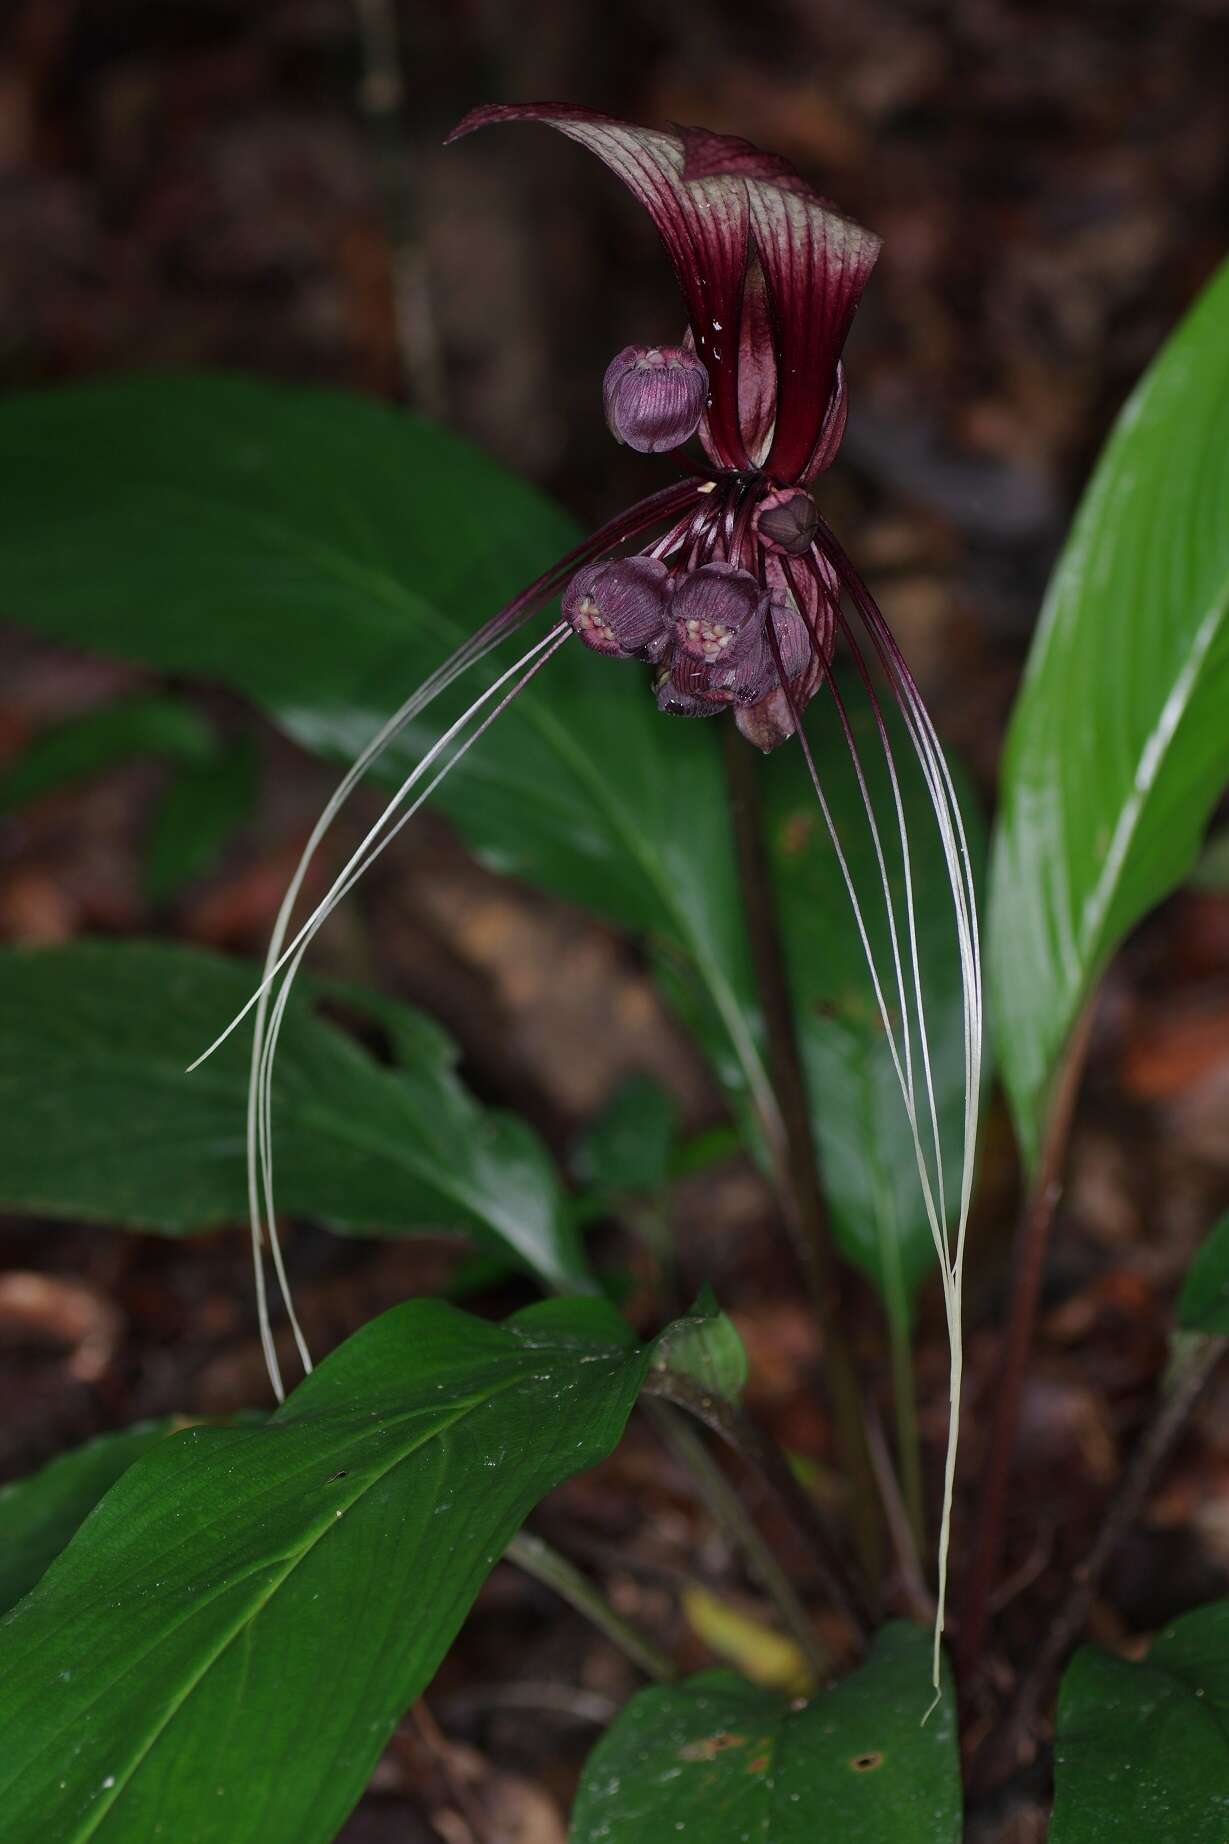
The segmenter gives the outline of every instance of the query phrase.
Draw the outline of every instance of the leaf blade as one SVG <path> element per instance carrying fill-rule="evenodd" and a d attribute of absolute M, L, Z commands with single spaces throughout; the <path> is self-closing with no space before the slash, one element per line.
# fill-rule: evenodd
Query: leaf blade
<path fill-rule="evenodd" d="M 1222 336 L 1229 296 L 1229 264 L 1211 282 L 1128 401 L 1103 452 L 1050 585 L 1003 759 L 1003 802 L 993 853 L 989 950 L 991 1000 L 1009 1094 L 1025 1156 L 1035 1158 L 1052 1074 L 1087 993 L 1127 930 L 1187 874 L 1197 855 L 1205 821 L 1229 773 L 1229 746 L 1222 715 L 1229 698 L 1229 462 L 1220 436 L 1229 407 L 1229 347 Z"/>
<path fill-rule="evenodd" d="M 570 1844 L 632 1844 L 681 1832 L 702 1835 L 707 1844 L 811 1844 L 817 1836 L 857 1837 L 861 1844 L 956 1844 L 961 1832 L 961 1795 L 950 1682 L 943 1702 L 924 1729 L 920 1721 L 929 1700 L 930 1654 L 924 1635 L 898 1622 L 880 1632 L 868 1661 L 857 1673 L 802 1707 L 725 1672 L 704 1673 L 681 1684 L 642 1691 L 625 1708 L 587 1762 L 570 1832 Z"/>
<path fill-rule="evenodd" d="M 399 1715 L 428 1680 L 485 1575 L 528 1510 L 553 1484 L 601 1458 L 617 1440 L 642 1378 L 645 1356 L 619 1320 L 598 1302 L 556 1302 L 497 1328 L 426 1300 L 395 1308 L 351 1338 L 261 1428 L 188 1430 L 163 1442 L 124 1474 L 33 1592 L 6 1617 L 6 1676 L 0 1696 L 7 1745 L 1 1773 L 10 1838 L 133 1844 L 156 1833 L 239 1844 L 307 1844 L 330 1837 L 356 1797 Z"/>
<path fill-rule="evenodd" d="M 1055 1802 L 1050 1834 L 1052 1844 L 1105 1844 L 1123 1836 L 1151 1838 L 1154 1844 L 1213 1844 L 1225 1834 L 1225 1789 L 1229 1787 L 1229 1602 L 1220 1602 L 1185 1615 L 1159 1636 L 1142 1663 L 1131 1663 L 1088 1645 L 1077 1651 L 1065 1674 L 1060 1692 L 1055 1749 Z"/>
<path fill-rule="evenodd" d="M 247 1219 L 245 1132 L 248 1050 L 237 1035 L 191 1076 L 186 1066 L 246 998 L 259 977 L 255 969 L 204 952 L 162 945 L 97 943 L 0 951 L 0 1004 L 7 1022 L 0 1049 L 0 1196 L 10 1208 L 177 1234 Z M 340 1233 L 397 1233 L 421 1224 L 479 1230 L 553 1286 L 582 1291 L 591 1284 L 556 1173 L 545 1149 L 524 1122 L 479 1108 L 455 1080 L 453 1047 L 437 1026 L 406 1008 L 380 1002 L 416 1050 L 412 1060 L 385 1070 L 349 1038 L 297 1000 L 290 1009 L 273 1099 L 285 1207 L 324 1222 Z"/>

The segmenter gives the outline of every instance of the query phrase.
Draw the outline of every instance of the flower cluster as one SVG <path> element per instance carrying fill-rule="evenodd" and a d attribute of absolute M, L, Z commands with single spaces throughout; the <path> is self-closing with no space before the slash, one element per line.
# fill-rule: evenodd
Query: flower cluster
<path fill-rule="evenodd" d="M 936 1685 L 959 1403 L 961 1276 L 981 1078 L 981 979 L 970 860 L 951 778 L 919 691 L 880 611 L 818 509 L 814 484 L 834 460 L 844 433 L 848 400 L 840 354 L 879 247 L 878 239 L 832 210 L 786 162 L 743 141 L 690 128 L 661 134 L 565 104 L 495 106 L 472 111 L 450 139 L 495 122 L 540 121 L 590 149 L 624 182 L 655 222 L 677 275 L 688 324 L 678 344 L 628 345 L 611 361 L 602 384 L 606 421 L 616 440 L 645 455 L 667 453 L 696 438 L 705 458 L 688 475 L 617 514 L 479 627 L 390 717 L 352 765 L 314 827 L 276 921 L 261 983 L 239 1017 L 256 1007 L 248 1122 L 250 1220 L 262 1332 L 272 1383 L 282 1393 L 265 1292 L 262 1249 L 269 1247 L 305 1368 L 311 1362 L 289 1300 L 277 1239 L 271 1152 L 272 1077 L 279 1031 L 298 966 L 326 917 L 488 727 L 573 636 L 604 656 L 647 662 L 662 711 L 698 717 L 730 710 L 741 733 L 765 751 L 796 735 L 850 900 L 908 1121 L 939 1267 L 952 1346 L 951 1418 L 941 1531 Z M 876 672 L 891 694 L 926 785 L 952 901 L 964 996 L 965 1123 L 959 1202 L 951 1235 L 913 904 L 911 854 L 889 733 L 874 685 Z M 560 595 L 564 617 L 489 683 L 422 757 L 305 922 L 292 935 L 291 918 L 311 860 L 333 819 L 363 776 L 435 699 Z M 823 686 L 853 759 L 879 875 L 889 949 L 876 951 L 803 723 L 803 711 Z M 853 729 L 832 669 L 838 638 L 864 685 L 887 769 L 903 884 L 902 916 Z"/>
<path fill-rule="evenodd" d="M 840 580 L 809 485 L 831 463 L 845 429 L 846 393 L 840 354 L 857 303 L 878 251 L 878 239 L 832 211 L 786 163 L 741 141 L 689 128 L 667 136 L 559 104 L 485 108 L 466 117 L 457 134 L 496 121 L 541 120 L 588 147 L 619 175 L 650 212 L 673 260 L 690 322 L 680 345 L 628 346 L 611 361 L 602 384 L 606 419 L 615 439 L 646 455 L 671 451 L 697 435 L 710 465 L 693 481 L 673 524 L 638 555 L 586 564 L 565 588 L 563 614 L 584 643 L 607 655 L 650 661 L 657 703 L 665 712 L 698 717 L 730 708 L 743 734 L 765 751 L 791 737 L 830 664 L 839 613 Z"/>

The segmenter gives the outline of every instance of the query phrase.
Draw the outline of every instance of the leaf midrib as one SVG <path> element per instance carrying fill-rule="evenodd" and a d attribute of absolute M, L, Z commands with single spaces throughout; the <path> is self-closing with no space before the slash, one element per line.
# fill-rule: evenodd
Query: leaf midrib
<path fill-rule="evenodd" d="M 171 1721 L 233 1642 L 257 1620 L 289 1577 L 326 1536 L 334 1532 L 340 1519 L 334 1516 L 292 1554 L 259 1603 L 239 1616 L 171 1703 L 164 1705 L 160 1720 L 153 1725 L 144 1746 L 116 1783 L 111 1799 L 97 1803 L 73 1837 L 73 1844 L 85 1844 L 116 1804 Z M 471 1412 L 530 1379 L 541 1366 L 521 1370 L 477 1396 L 458 1405 L 455 1412 L 400 1452 L 387 1465 L 366 1476 L 362 1484 L 345 1503 L 344 1510 L 348 1511 L 370 1490 L 429 1443 L 455 1429 Z M 174 1630 L 197 1611 L 200 1603 L 195 1600 L 179 1619 L 166 1628 L 139 1659 L 129 1661 L 122 1672 L 99 1691 L 87 1710 L 111 1692 Z M 43 1752 L 61 1737 L 59 1733 L 49 1738 Z M 220 1593 L 239 1584 L 228 1582 Z M 75 1711 L 73 1721 L 79 1721 L 83 1712 Z M 250 1574 L 263 1565 L 254 1562 Z"/>

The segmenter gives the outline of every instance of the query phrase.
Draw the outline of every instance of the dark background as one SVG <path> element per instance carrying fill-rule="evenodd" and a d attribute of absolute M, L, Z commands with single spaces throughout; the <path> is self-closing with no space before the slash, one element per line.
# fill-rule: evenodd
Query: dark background
<path fill-rule="evenodd" d="M 1229 194 L 1229 8 L 1215 0 L 1146 5 L 682 0 L 426 5 L 8 0 L 0 40 L 0 389 L 13 390 L 132 367 L 233 366 L 405 400 L 444 419 L 595 522 L 646 489 L 642 462 L 612 444 L 599 413 L 602 369 L 625 342 L 679 337 L 682 319 L 653 230 L 590 158 L 539 129 L 503 129 L 445 151 L 442 136 L 475 101 L 563 98 L 650 123 L 701 122 L 780 150 L 886 243 L 850 345 L 851 429 L 824 503 L 897 628 L 940 725 L 991 799 L 1001 738 L 1045 581 L 1081 485 L 1122 397 L 1223 253 Z M 1018 1582 L 1057 1594 L 1112 1485 L 1163 1363 L 1168 1304 L 1189 1251 L 1229 1193 L 1229 897 L 1190 890 L 1171 901 L 1119 958 L 1100 1007 L 1023 1434 Z M 421 822 L 370 885 L 363 947 L 341 921 L 324 953 L 435 1009 L 462 1042 L 467 1076 L 486 1098 L 522 1105 L 562 1155 L 627 1072 L 644 1069 L 673 1087 L 693 1128 L 721 1118 L 712 1081 L 655 1000 L 633 947 L 582 916 L 480 872 L 434 819 Z M 191 1244 L 12 1223 L 0 1275 L 0 1469 L 15 1474 L 100 1429 L 169 1410 L 223 1410 L 264 1397 L 240 1238 Z M 482 1838 L 479 1797 L 501 1815 L 490 1834 L 550 1843 L 573 1763 L 629 1683 L 621 1663 L 542 1596 L 500 1570 L 431 1704 L 472 1756 L 412 1723 L 352 1836 Z M 140 896 L 141 834 L 162 770 L 137 764 L 0 821 L 0 937 L 18 942 L 155 931 L 254 953 L 329 778 L 220 697 L 209 709 L 262 742 L 262 799 L 218 872 L 157 913 Z M 757 1179 L 737 1164 L 676 1199 L 684 1271 L 712 1273 L 752 1348 L 756 1400 L 781 1437 L 822 1461 L 829 1445 L 798 1288 Z M 651 1437 L 638 1434 L 604 1473 L 562 1495 L 554 1524 L 641 1618 L 666 1622 L 685 1566 L 731 1587 L 731 1563 Z M 1117 1639 L 1216 1589 L 1229 1556 L 1229 1449 L 1222 1384 L 1109 1582 L 1094 1622 Z M 455 1259 L 442 1242 L 365 1248 L 299 1229 L 290 1254 L 308 1324 L 323 1346 L 390 1301 L 440 1282 Z M 1015 1175 L 1002 1115 L 990 1121 L 971 1282 L 966 1506 L 994 1379 Z M 53 721 L 144 682 L 128 671 L 7 634 L 0 657 L 0 762 Z M 919 1360 L 929 1464 L 941 1453 L 945 1359 L 934 1301 L 924 1315 Z M 1035 1836 L 1027 1804 L 992 1835 Z"/>

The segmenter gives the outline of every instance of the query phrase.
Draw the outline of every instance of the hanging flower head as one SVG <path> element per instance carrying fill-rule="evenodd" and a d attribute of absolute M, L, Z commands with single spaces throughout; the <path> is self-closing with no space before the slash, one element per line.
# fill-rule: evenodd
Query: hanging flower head
<path fill-rule="evenodd" d="M 495 123 L 541 121 L 590 149 L 623 181 L 652 217 L 673 263 L 689 323 L 677 347 L 629 345 L 609 363 L 602 389 L 607 420 L 615 439 L 645 454 L 674 450 L 697 435 L 707 460 L 672 524 L 642 555 L 666 566 L 650 599 L 639 558 L 606 565 L 600 595 L 625 612 L 626 630 L 595 615 L 592 574 L 564 598 L 564 611 L 582 640 L 604 652 L 652 660 L 657 700 L 662 711 L 702 717 L 730 707 L 743 734 L 764 750 L 792 736 L 831 659 L 840 585 L 810 488 L 836 456 L 846 423 L 846 389 L 841 355 L 856 307 L 879 251 L 879 239 L 829 208 L 786 162 L 733 138 L 685 127 L 672 135 L 631 126 L 576 107 L 545 104 L 480 108 L 463 119 L 451 140 Z"/>
<path fill-rule="evenodd" d="M 730 712 L 745 738 L 765 751 L 796 737 L 847 889 L 908 1120 L 944 1291 L 953 1362 L 935 1657 L 936 1686 L 960 1390 L 960 1289 L 979 1100 L 982 1002 L 975 899 L 960 812 L 939 743 L 910 672 L 878 608 L 821 514 L 816 485 L 840 448 L 848 408 L 841 354 L 880 241 L 835 211 L 784 161 L 741 140 L 691 128 L 663 134 L 563 104 L 482 107 L 464 118 L 450 140 L 495 123 L 542 122 L 596 153 L 645 207 L 661 235 L 681 290 L 688 325 L 677 345 L 628 345 L 610 361 L 601 387 L 606 420 L 615 440 L 646 456 L 672 451 L 696 437 L 704 457 L 689 475 L 618 514 L 492 617 L 393 714 L 346 774 L 313 831 L 277 918 L 260 988 L 224 1034 L 256 1007 L 248 1122 L 250 1214 L 262 1332 L 274 1390 L 283 1390 L 267 1312 L 262 1249 L 268 1244 L 304 1366 L 311 1362 L 290 1302 L 275 1231 L 270 1092 L 278 1036 L 294 977 L 310 942 L 329 914 L 443 778 L 558 649 L 574 637 L 612 660 L 640 660 L 662 713 L 698 717 Z M 964 985 L 965 1111 L 960 1197 L 948 1207 L 912 899 L 912 851 L 875 678 L 891 691 L 926 783 L 951 896 Z M 444 689 L 558 596 L 563 619 L 529 647 L 430 748 L 294 937 L 286 940 L 309 863 L 338 810 L 375 759 Z M 891 959 L 879 966 L 803 725 L 805 708 L 824 687 L 855 768 L 882 883 Z M 840 642 L 871 706 L 889 777 L 904 885 L 903 913 L 898 915 L 877 817 L 832 664 Z"/>

